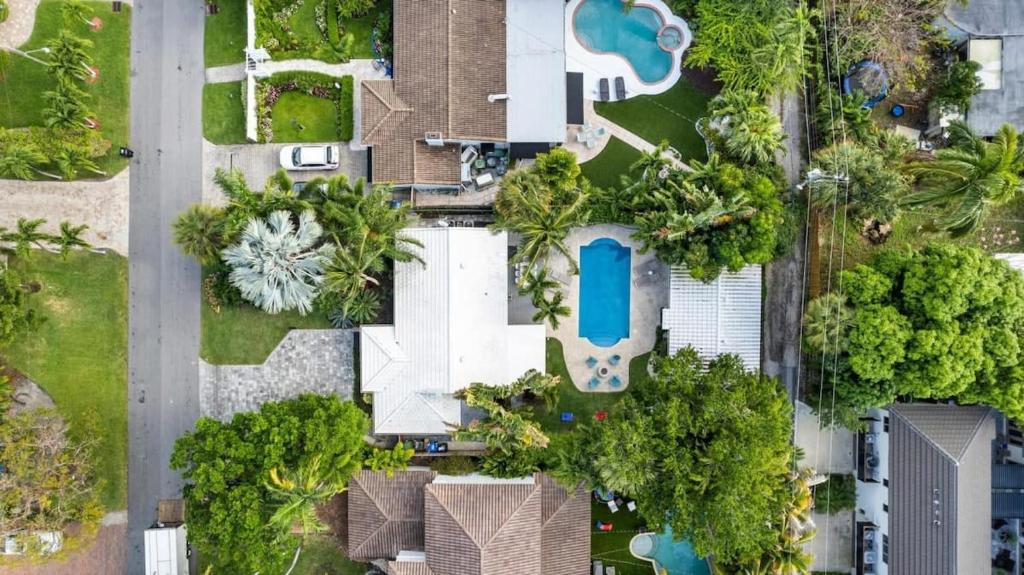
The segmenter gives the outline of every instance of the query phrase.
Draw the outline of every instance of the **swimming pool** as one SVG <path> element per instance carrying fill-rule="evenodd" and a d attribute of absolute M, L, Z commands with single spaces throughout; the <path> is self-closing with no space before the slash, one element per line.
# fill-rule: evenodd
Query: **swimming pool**
<path fill-rule="evenodd" d="M 630 304 L 630 273 L 631 249 L 610 238 L 599 238 L 580 248 L 579 336 L 587 338 L 595 345 L 602 347 L 610 347 L 629 336 Z"/>
<path fill-rule="evenodd" d="M 639 534 L 630 541 L 630 551 L 635 557 L 655 562 L 654 569 L 658 574 L 663 567 L 671 575 L 710 575 L 710 570 L 706 560 L 698 556 L 689 541 L 683 540 L 674 542 L 671 527 L 666 524 L 664 532 L 656 534 Z"/>
<path fill-rule="evenodd" d="M 666 78 L 672 70 L 674 58 L 671 51 L 682 44 L 682 31 L 674 26 L 667 26 L 658 12 L 652 8 L 637 4 L 628 13 L 623 11 L 623 0 L 584 0 L 577 8 L 573 17 L 573 25 L 577 39 L 588 49 L 601 53 L 615 53 L 625 58 L 643 82 L 654 83 Z"/>

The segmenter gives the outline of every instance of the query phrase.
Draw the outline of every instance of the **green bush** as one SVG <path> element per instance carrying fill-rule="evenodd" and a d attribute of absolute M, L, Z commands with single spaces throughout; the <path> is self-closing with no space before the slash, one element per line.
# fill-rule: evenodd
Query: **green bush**
<path fill-rule="evenodd" d="M 5 0 L 0 0 L 0 23 L 6 21 L 9 15 L 9 8 Z"/>
<path fill-rule="evenodd" d="M 819 511 L 833 515 L 845 511 L 852 510 L 856 505 L 856 481 L 853 475 L 829 474 L 827 482 L 815 486 L 814 490 L 815 506 Z"/>
<path fill-rule="evenodd" d="M 951 110 L 963 113 L 969 109 L 972 98 L 982 90 L 982 83 L 976 72 L 981 70 L 981 65 L 973 61 L 965 60 L 955 62 L 950 66 L 936 91 L 935 102 L 944 110 Z"/>
<path fill-rule="evenodd" d="M 475 459 L 467 456 L 454 455 L 452 456 L 438 457 L 431 459 L 430 468 L 439 474 L 445 475 L 458 476 L 471 474 L 477 470 L 477 464 Z"/>
<path fill-rule="evenodd" d="M 350 141 L 354 136 L 354 78 L 350 75 L 346 75 L 341 80 L 341 85 L 340 94 L 338 100 L 338 126 L 339 138 L 343 141 Z"/>
<path fill-rule="evenodd" d="M 339 16 L 338 7 L 336 0 L 323 0 L 326 4 L 325 19 L 326 19 L 327 39 L 331 46 L 337 46 L 340 41 Z"/>

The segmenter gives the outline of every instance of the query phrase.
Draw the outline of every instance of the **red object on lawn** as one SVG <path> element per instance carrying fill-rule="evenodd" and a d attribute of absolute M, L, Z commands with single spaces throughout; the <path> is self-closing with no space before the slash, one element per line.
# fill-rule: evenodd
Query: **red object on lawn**
<path fill-rule="evenodd" d="M 602 521 L 598 520 L 595 525 L 596 529 L 603 531 L 609 532 L 613 530 L 613 523 L 603 523 Z"/>
<path fill-rule="evenodd" d="M 604 421 L 607 417 L 607 412 L 603 411 L 597 411 L 594 416 L 597 421 Z"/>

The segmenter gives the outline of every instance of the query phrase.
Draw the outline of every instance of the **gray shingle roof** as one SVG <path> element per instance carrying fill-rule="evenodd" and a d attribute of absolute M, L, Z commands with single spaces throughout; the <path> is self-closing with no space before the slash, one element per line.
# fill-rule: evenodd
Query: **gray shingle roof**
<path fill-rule="evenodd" d="M 1024 35 L 1024 0 L 971 0 L 966 6 L 954 0 L 949 2 L 944 15 L 957 26 L 973 36 L 991 36 Z"/>
<path fill-rule="evenodd" d="M 903 404 L 892 406 L 889 441 L 889 495 L 890 573 L 927 573 L 933 575 L 988 573 L 991 510 L 991 443 L 995 433 L 991 410 L 981 406 L 959 406 L 928 404 Z"/>

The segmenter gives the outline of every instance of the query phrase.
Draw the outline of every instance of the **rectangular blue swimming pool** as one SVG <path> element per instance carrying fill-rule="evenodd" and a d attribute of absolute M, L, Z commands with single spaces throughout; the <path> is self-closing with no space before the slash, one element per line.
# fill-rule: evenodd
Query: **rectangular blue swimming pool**
<path fill-rule="evenodd" d="M 629 336 L 630 314 L 630 293 L 631 249 L 610 238 L 600 238 L 580 248 L 579 336 L 587 338 L 597 346 L 610 347 Z"/>

